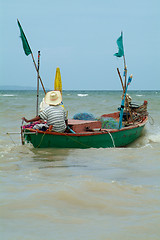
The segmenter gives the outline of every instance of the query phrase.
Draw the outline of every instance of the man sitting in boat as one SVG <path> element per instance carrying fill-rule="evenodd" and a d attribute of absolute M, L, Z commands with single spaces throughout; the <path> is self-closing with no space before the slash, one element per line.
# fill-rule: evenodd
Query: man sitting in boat
<path fill-rule="evenodd" d="M 48 126 L 49 124 L 49 129 L 56 132 L 63 132 L 66 130 L 67 126 L 67 117 L 64 108 L 60 105 L 62 101 L 62 96 L 60 92 L 61 91 L 49 91 L 45 96 L 44 100 L 47 105 L 48 103 L 48 105 L 44 110 L 40 112 L 39 116 L 36 117 L 32 119 L 28 120 L 24 117 L 22 119 L 26 122 L 32 122 L 36 121 L 41 120 L 47 121 Z"/>

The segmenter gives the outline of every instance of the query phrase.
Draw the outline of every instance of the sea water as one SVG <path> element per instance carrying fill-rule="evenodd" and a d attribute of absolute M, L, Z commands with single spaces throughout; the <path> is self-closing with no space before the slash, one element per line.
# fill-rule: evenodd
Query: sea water
<path fill-rule="evenodd" d="M 36 115 L 36 91 L 0 91 L 0 179 L 1 183 L 0 206 L 0 239 L 7 240 L 63 240 L 129 240 L 136 239 L 143 240 L 160 239 L 160 121 L 160 91 L 130 91 L 133 103 L 142 104 L 144 100 L 148 101 L 149 120 L 141 137 L 129 146 L 125 148 L 87 149 L 35 149 L 31 144 L 21 145 L 20 133 L 21 119 L 24 115 L 28 120 Z M 106 113 L 115 112 L 121 103 L 121 91 L 63 91 L 63 102 L 68 112 L 68 117 L 72 118 L 78 112 L 92 113 L 97 118 Z M 40 91 L 40 101 L 45 96 Z M 16 134 L 5 134 L 11 132 Z"/>

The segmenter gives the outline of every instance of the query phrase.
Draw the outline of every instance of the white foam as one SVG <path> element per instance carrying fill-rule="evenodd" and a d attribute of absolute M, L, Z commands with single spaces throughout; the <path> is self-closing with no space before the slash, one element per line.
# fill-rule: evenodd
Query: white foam
<path fill-rule="evenodd" d="M 148 138 L 150 142 L 159 143 L 160 143 L 160 133 L 152 135 L 151 136 L 150 134 Z"/>
<path fill-rule="evenodd" d="M 17 95 L 9 94 L 0 94 L 0 96 L 5 97 L 13 97 Z"/>
<path fill-rule="evenodd" d="M 136 95 L 137 97 L 141 97 L 145 95 Z"/>
<path fill-rule="evenodd" d="M 77 96 L 82 97 L 88 96 L 88 94 L 77 94 Z"/>

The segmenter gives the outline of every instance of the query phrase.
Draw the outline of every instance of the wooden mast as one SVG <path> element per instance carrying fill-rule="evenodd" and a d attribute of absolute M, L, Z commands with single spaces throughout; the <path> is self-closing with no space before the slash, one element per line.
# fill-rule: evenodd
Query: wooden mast
<path fill-rule="evenodd" d="M 33 55 L 33 53 L 31 53 L 32 59 L 37 72 L 38 74 L 38 69 L 35 62 Z M 46 94 L 46 92 L 41 78 L 39 74 L 39 79 L 41 83 L 44 93 Z"/>
<path fill-rule="evenodd" d="M 38 116 L 38 112 L 39 98 L 39 74 L 40 60 L 40 51 L 38 51 L 38 60 L 37 71 L 38 69 L 37 74 L 37 99 L 36 112 L 36 116 Z"/>

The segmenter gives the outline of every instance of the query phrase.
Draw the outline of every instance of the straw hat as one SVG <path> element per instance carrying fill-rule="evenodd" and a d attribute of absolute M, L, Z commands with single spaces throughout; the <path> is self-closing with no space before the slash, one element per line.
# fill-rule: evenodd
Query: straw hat
<path fill-rule="evenodd" d="M 46 104 L 55 106 L 60 104 L 62 100 L 62 96 L 60 92 L 61 91 L 49 91 L 51 92 L 47 92 L 47 94 L 46 94 L 44 99 Z"/>

